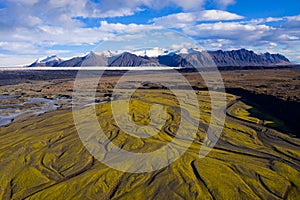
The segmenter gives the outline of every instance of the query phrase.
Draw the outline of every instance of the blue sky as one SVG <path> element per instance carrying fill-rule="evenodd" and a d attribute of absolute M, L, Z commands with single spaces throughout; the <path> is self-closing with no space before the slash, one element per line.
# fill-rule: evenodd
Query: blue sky
<path fill-rule="evenodd" d="M 135 30 L 164 28 L 173 29 L 191 38 L 205 49 L 210 50 L 222 49 L 227 50 L 245 48 L 253 50 L 259 53 L 266 52 L 285 54 L 290 60 L 300 63 L 300 0 L 294 0 L 207 0 L 124 0 L 75 0 L 71 1 L 65 0 L 0 0 L 0 66 L 10 66 L 28 64 L 37 58 L 55 54 L 63 58 L 76 56 L 92 50 L 103 41 L 120 34 L 125 35 Z"/>

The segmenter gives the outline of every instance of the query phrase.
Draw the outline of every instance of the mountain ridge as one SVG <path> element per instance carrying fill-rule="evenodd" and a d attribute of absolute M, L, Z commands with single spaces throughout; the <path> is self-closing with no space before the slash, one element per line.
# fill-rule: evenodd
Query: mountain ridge
<path fill-rule="evenodd" d="M 184 68 L 199 67 L 205 67 L 215 65 L 218 67 L 234 67 L 265 66 L 288 65 L 293 64 L 284 55 L 278 54 L 272 54 L 268 52 L 262 54 L 258 54 L 251 50 L 243 49 L 227 51 L 220 50 L 214 51 L 207 51 L 206 53 L 197 49 L 188 49 L 184 48 L 179 50 L 174 51 L 163 49 L 154 48 L 153 50 L 137 51 L 138 52 L 122 51 L 117 51 L 113 52 L 108 50 L 104 52 L 96 53 L 92 51 L 87 55 L 76 57 L 66 60 L 64 60 L 56 56 L 50 56 L 45 59 L 39 59 L 27 67 L 71 67 L 98 66 L 117 67 L 121 66 L 128 67 L 151 66 L 180 67 Z M 150 52 L 151 56 L 147 56 L 147 52 Z"/>

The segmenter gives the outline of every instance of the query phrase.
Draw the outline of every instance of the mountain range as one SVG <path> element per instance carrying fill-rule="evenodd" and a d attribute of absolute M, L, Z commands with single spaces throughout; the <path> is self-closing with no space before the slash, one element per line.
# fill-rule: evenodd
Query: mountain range
<path fill-rule="evenodd" d="M 244 49 L 228 51 L 223 51 L 221 50 L 204 52 L 196 48 L 189 48 L 191 49 L 184 48 L 177 50 L 170 50 L 158 48 L 154 48 L 152 49 L 148 49 L 132 51 L 104 51 L 99 53 L 91 52 L 83 56 L 75 57 L 65 60 L 55 56 L 50 56 L 44 59 L 38 59 L 27 67 L 73 67 L 96 66 L 113 66 L 115 67 L 120 66 L 127 67 L 150 66 L 158 66 L 181 67 L 185 68 L 196 67 L 208 67 L 208 65 L 215 65 L 219 67 L 229 67 L 252 66 L 266 66 L 287 65 L 292 64 L 286 57 L 280 54 L 272 54 L 268 53 L 260 54 Z M 209 55 L 211 59 L 207 59 Z"/>

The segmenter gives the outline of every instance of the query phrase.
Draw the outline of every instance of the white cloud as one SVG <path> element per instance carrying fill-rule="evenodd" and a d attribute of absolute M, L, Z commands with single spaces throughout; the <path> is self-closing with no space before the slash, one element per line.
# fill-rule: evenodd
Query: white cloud
<path fill-rule="evenodd" d="M 45 50 L 46 55 L 55 55 L 62 54 L 71 53 L 71 51 L 69 50 Z"/>
<path fill-rule="evenodd" d="M 21 1 L 17 0 L 2 0 L 7 7 L 0 10 L 0 52 L 7 52 L 11 55 L 16 54 L 27 54 L 34 57 L 52 54 L 56 51 L 60 53 L 70 53 L 65 50 L 50 50 L 55 45 L 65 46 L 72 45 L 95 45 L 101 40 L 105 40 L 114 36 L 118 40 L 126 40 L 126 36 L 115 36 L 119 33 L 131 32 L 137 29 L 143 30 L 157 28 L 175 28 L 196 39 L 203 39 L 199 42 L 206 47 L 213 49 L 219 49 L 249 47 L 255 47 L 268 48 L 272 50 L 288 49 L 295 49 L 294 52 L 298 53 L 297 47 L 300 45 L 300 32 L 299 27 L 300 15 L 276 17 L 270 17 L 258 19 L 245 19 L 241 15 L 221 10 L 203 10 L 204 3 L 211 1 L 221 9 L 235 3 L 235 0 L 167 0 L 163 1 L 159 0 L 102 0 L 97 3 L 90 0 L 25 0 Z M 101 23 L 96 27 L 88 28 L 77 18 L 102 18 L 130 16 L 149 8 L 156 9 L 161 9 L 166 7 L 181 8 L 182 12 L 153 19 L 149 24 L 135 24 L 109 23 L 104 19 L 98 19 Z M 132 34 L 127 37 L 134 37 Z"/>
<path fill-rule="evenodd" d="M 286 34 L 283 34 L 278 37 L 278 38 L 282 40 L 299 40 L 299 37 Z"/>
<path fill-rule="evenodd" d="M 255 24 L 259 24 L 273 22 L 281 22 L 285 21 L 294 22 L 299 22 L 300 20 L 300 15 L 296 15 L 294 16 L 289 16 L 275 17 L 271 17 L 263 18 L 253 19 L 248 22 L 250 22 Z"/>
<path fill-rule="evenodd" d="M 35 48 L 33 44 L 28 42 L 8 42 L 4 41 L 6 42 L 0 42 L 0 49 L 13 52 L 22 54 L 31 53 L 35 53 L 39 52 Z"/>
<path fill-rule="evenodd" d="M 210 21 L 210 20 L 214 21 L 218 21 L 233 20 L 243 19 L 245 17 L 235 14 L 236 13 L 231 13 L 226 11 L 216 10 L 207 10 L 199 13 L 198 17 L 198 21 Z"/>
<path fill-rule="evenodd" d="M 206 23 L 193 26 L 183 29 L 186 34 L 193 36 L 205 38 L 211 37 L 215 37 L 231 39 L 248 40 L 246 41 L 253 40 L 258 40 L 260 39 L 270 31 L 276 30 L 275 29 L 275 28 L 264 25 L 243 24 L 239 22 L 220 22 L 216 23 Z"/>
<path fill-rule="evenodd" d="M 192 44 L 194 43 L 186 42 L 182 42 L 184 43 L 176 44 L 172 45 L 171 48 L 177 50 L 175 49 L 190 48 L 198 48 L 198 45 Z"/>
<path fill-rule="evenodd" d="M 109 17 L 115 17 L 130 16 L 135 14 L 135 11 L 131 9 L 125 8 L 120 8 L 122 9 L 114 10 L 109 10 L 104 12 L 95 10 L 92 16 L 93 17 L 98 17 L 102 18 Z"/>
<path fill-rule="evenodd" d="M 266 17 L 268 18 L 265 18 L 253 19 L 248 22 L 255 24 L 262 24 L 272 22 L 277 22 L 285 20 L 285 18 L 283 17 L 278 18 L 280 17 L 273 18 L 275 17 Z"/>
<path fill-rule="evenodd" d="M 3 41 L 0 41 L 0 51 L 8 51 L 11 55 L 14 54 L 25 55 L 39 57 L 50 54 L 65 54 L 70 52 L 64 50 L 50 50 L 48 49 L 55 45 L 64 46 L 78 46 L 78 50 L 83 45 L 95 45 L 101 41 L 114 37 L 117 33 L 121 33 L 137 31 L 142 32 L 141 30 L 151 29 L 154 28 L 158 28 L 151 25 L 126 24 L 116 23 L 107 23 L 106 21 L 102 21 L 100 27 L 88 28 L 75 27 L 71 29 L 67 29 L 58 26 L 54 26 L 42 25 L 35 29 L 18 28 L 14 34 L 8 36 L 2 37 Z M 120 36 L 116 36 L 119 40 L 122 39 Z M 1 31 L 0 34 L 1 37 Z"/>
<path fill-rule="evenodd" d="M 126 32 L 130 32 L 131 30 L 142 29 L 151 28 L 155 28 L 151 25 L 140 25 L 132 23 L 131 24 L 113 23 L 109 23 L 106 21 L 101 21 L 101 26 L 98 28 L 102 31 L 109 32 L 116 32 L 121 33 L 125 31 Z"/>
<path fill-rule="evenodd" d="M 157 0 L 113 0 L 115 1 L 107 0 L 103 0 L 101 1 L 101 5 L 103 9 L 107 9 L 126 8 L 135 8 L 143 6 L 145 6 L 149 8 L 160 9 L 169 6 L 174 6 L 182 8 L 185 11 L 193 11 L 197 10 L 202 9 L 205 3 L 206 2 L 210 0 L 183 0 L 185 1 L 179 0 L 163 0 L 165 1 Z M 231 4 L 235 4 L 235 0 L 215 0 L 215 3 L 220 6 L 225 7 Z"/>
<path fill-rule="evenodd" d="M 159 18 L 155 18 L 150 21 L 153 22 L 157 25 L 161 25 L 165 27 L 172 28 L 182 28 L 188 26 L 188 25 L 203 21 L 220 21 L 237 20 L 242 19 L 245 17 L 236 14 L 225 11 L 217 10 L 206 10 L 197 12 L 182 13 L 178 13 L 165 16 Z"/>
<path fill-rule="evenodd" d="M 298 37 L 298 40 L 296 34 L 300 34 L 300 31 L 295 31 L 287 30 L 283 28 L 269 26 L 265 24 L 257 24 L 249 23 L 241 21 L 242 22 L 230 22 L 208 23 L 201 24 L 188 27 L 184 28 L 183 31 L 194 38 L 198 38 L 199 42 L 205 49 L 212 50 L 222 49 L 223 50 L 229 50 L 243 48 L 256 49 L 261 49 L 264 51 L 272 50 L 281 53 L 283 49 L 287 48 L 290 49 L 294 49 L 295 52 L 299 52 L 298 48 L 300 45 L 300 41 Z M 286 54 L 289 56 L 292 54 Z"/>
<path fill-rule="evenodd" d="M 236 1 L 234 0 L 214 0 L 214 2 L 215 2 L 219 5 L 223 7 L 227 7 L 229 5 L 235 4 Z"/>
<path fill-rule="evenodd" d="M 197 21 L 196 16 L 193 15 L 193 13 L 176 13 L 178 14 L 174 14 L 170 15 L 152 19 L 150 22 L 154 22 L 156 25 L 160 25 L 165 27 L 166 28 L 181 28 L 185 27 L 190 24 L 194 24 Z"/>
<path fill-rule="evenodd" d="M 22 66 L 31 64 L 34 59 L 36 59 L 36 57 L 32 56 L 13 55 L 4 54 L 0 54 L 0 61 L 1 59 L 0 67 L 5 67 Z"/>
<path fill-rule="evenodd" d="M 212 50 L 229 49 L 235 49 L 232 47 L 233 43 L 231 40 L 223 39 L 207 39 L 205 40 L 200 40 L 199 43 L 201 46 L 205 47 L 206 50 Z"/>
<path fill-rule="evenodd" d="M 274 48 L 274 47 L 278 46 L 277 43 L 273 42 L 270 42 L 269 44 L 270 48 Z"/>
<path fill-rule="evenodd" d="M 196 10 L 202 8 L 205 2 L 205 0 L 184 0 L 186 1 L 178 0 L 163 0 L 165 1 L 157 0 L 117 0 L 113 1 L 109 0 L 103 0 L 103 5 L 107 6 L 108 7 L 112 7 L 116 6 L 134 8 L 142 6 L 146 6 L 150 8 L 160 9 L 169 6 L 174 6 L 182 8 L 184 10 Z"/>
<path fill-rule="evenodd" d="M 276 22 L 284 20 L 284 18 L 279 18 L 269 17 L 265 19 L 265 22 Z"/>
<path fill-rule="evenodd" d="M 295 50 L 300 48 L 300 45 L 294 47 L 296 48 L 294 49 L 294 48 L 285 49 L 281 50 L 281 53 L 287 56 L 290 60 L 291 61 L 299 64 L 300 62 L 300 56 L 299 52 Z"/>
<path fill-rule="evenodd" d="M 200 9 L 203 5 L 205 1 L 203 0 L 183 0 L 185 1 L 179 0 L 170 0 L 168 1 L 173 2 L 180 7 L 181 7 L 185 10 L 196 10 Z M 160 0 L 159 2 L 157 2 L 159 5 Z"/>
<path fill-rule="evenodd" d="M 184 1 L 178 0 L 168 0 L 164 1 L 154 0 L 103 0 L 99 2 L 88 0 L 74 0 L 70 1 L 64 0 L 51 0 L 47 1 L 41 0 L 26 0 L 22 1 L 16 0 L 5 0 L 1 3 L 6 6 L 0 10 L 0 38 L 4 41 L 16 44 L 30 43 L 34 46 L 49 46 L 57 44 L 64 45 L 88 43 L 93 44 L 119 31 L 126 29 L 136 28 L 136 24 L 123 25 L 119 23 L 111 24 L 101 23 L 100 27 L 90 28 L 84 28 L 84 24 L 77 19 L 81 17 L 94 18 L 119 17 L 133 15 L 144 10 L 140 7 L 146 7 L 159 9 L 168 6 L 180 7 L 186 10 L 202 8 L 204 0 L 188 0 Z M 18 52 L 11 48 L 10 51 L 17 53 Z M 2 45 L 1 50 L 5 49 Z"/>
<path fill-rule="evenodd" d="M 9 1 L 16 4 L 17 2 L 17 4 L 32 5 L 36 4 L 39 0 L 21 0 L 23 1 L 17 0 L 11 0 Z"/>
<path fill-rule="evenodd" d="M 290 16 L 286 17 L 288 20 L 293 21 L 300 21 L 300 15 L 295 15 L 297 16 Z"/>
<path fill-rule="evenodd" d="M 12 29 L 15 27 L 26 27 L 31 28 L 42 22 L 45 24 L 56 26 L 58 25 L 66 27 L 77 26 L 78 24 L 74 18 L 79 17 L 83 17 L 88 18 L 93 17 L 98 18 L 117 17 L 133 15 L 137 12 L 143 11 L 142 7 L 161 9 L 170 6 L 182 8 L 185 11 L 193 11 L 203 9 L 203 5 L 207 0 L 167 0 L 163 1 L 159 0 L 102 0 L 98 2 L 90 0 L 74 0 L 70 1 L 64 0 L 51 0 L 47 1 L 41 0 L 26 0 L 22 1 L 16 0 L 3 0 L 5 8 L 0 10 L 0 24 L 2 28 Z M 231 0 L 222 0 L 217 2 L 221 5 L 228 4 L 234 2 Z M 210 13 L 214 15 L 219 13 Z M 18 13 L 15 15 L 12 13 Z"/>

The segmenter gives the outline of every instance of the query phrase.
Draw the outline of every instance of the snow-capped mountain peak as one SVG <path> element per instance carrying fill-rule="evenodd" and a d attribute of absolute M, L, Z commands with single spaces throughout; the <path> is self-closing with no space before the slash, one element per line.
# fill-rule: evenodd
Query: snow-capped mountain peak
<path fill-rule="evenodd" d="M 148 49 L 139 49 L 131 51 L 127 51 L 138 56 L 142 56 L 145 57 L 143 56 L 152 57 L 157 57 L 163 55 L 167 55 L 169 52 L 169 50 L 162 48 L 154 47 L 156 48 Z"/>
<path fill-rule="evenodd" d="M 60 58 L 55 55 L 51 55 L 53 56 L 49 56 L 45 58 L 40 58 L 38 59 L 33 63 L 28 67 L 44 66 L 54 65 L 63 62 L 61 61 L 65 61 L 64 60 Z"/>
<path fill-rule="evenodd" d="M 60 61 L 61 59 L 55 55 L 51 55 L 53 56 L 48 56 L 48 57 L 40 61 L 43 63 L 45 63 L 55 61 Z"/>
<path fill-rule="evenodd" d="M 55 55 L 51 55 L 53 56 L 49 56 L 45 58 L 40 58 L 35 61 L 35 63 L 46 63 L 55 61 L 59 61 L 63 60 Z"/>

